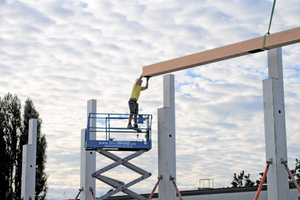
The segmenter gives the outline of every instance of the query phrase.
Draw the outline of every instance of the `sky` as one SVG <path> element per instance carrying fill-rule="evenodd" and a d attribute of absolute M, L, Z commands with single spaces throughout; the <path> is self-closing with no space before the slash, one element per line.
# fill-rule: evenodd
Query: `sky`
<path fill-rule="evenodd" d="M 23 105 L 28 96 L 32 99 L 43 121 L 42 130 L 46 135 L 48 145 L 46 171 L 48 175 L 48 199 L 74 199 L 80 186 L 80 135 L 87 123 L 87 100 L 97 99 L 97 113 L 129 113 L 128 102 L 134 81 L 142 74 L 143 66 L 227 45 L 262 36 L 267 32 L 273 1 L 269 0 L 150 0 L 97 0 L 0 0 L 0 97 L 10 93 L 18 95 Z M 266 165 L 262 89 L 262 80 L 268 79 L 267 51 L 255 54 L 175 72 L 176 131 L 176 151 L 177 183 L 180 190 L 192 190 L 198 187 L 200 179 L 208 178 L 213 179 L 216 187 L 229 187 L 234 174 L 245 170 L 253 182 L 260 177 L 259 173 L 264 171 Z M 285 98 L 288 163 L 290 169 L 294 167 L 296 158 L 300 159 L 300 124 L 298 119 L 300 108 L 300 43 L 282 47 Z M 150 78 L 148 90 L 142 92 L 139 101 L 141 113 L 149 113 L 153 115 L 152 133 L 153 149 L 131 162 L 152 173 L 152 177 L 130 188 L 139 193 L 150 193 L 156 182 L 158 174 L 157 157 L 157 109 L 163 106 L 162 92 L 163 76 Z M 298 27 L 300 16 L 300 3 L 296 0 L 277 0 L 271 28 L 270 34 Z M 106 173 L 109 176 L 118 177 L 126 183 L 136 176 L 123 167 L 119 167 L 113 172 Z M 96 197 L 104 194 L 112 188 L 97 180 Z M 97 159 L 97 170 L 112 162 L 98 154 Z"/>

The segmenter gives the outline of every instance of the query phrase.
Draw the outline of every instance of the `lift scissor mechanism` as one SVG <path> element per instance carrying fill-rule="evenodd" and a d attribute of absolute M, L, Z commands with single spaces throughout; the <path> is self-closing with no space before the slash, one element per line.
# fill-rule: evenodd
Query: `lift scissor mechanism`
<path fill-rule="evenodd" d="M 106 150 L 100 149 L 98 149 L 97 152 L 115 161 L 114 163 L 107 166 L 97 171 L 92 174 L 92 177 L 96 178 L 101 181 L 115 188 L 111 191 L 99 198 L 97 199 L 101 200 L 111 196 L 117 193 L 122 191 L 123 192 L 134 198 L 142 200 L 146 200 L 146 198 L 128 189 L 128 188 L 141 181 L 151 176 L 151 173 L 144 170 L 128 162 L 128 161 L 137 157 L 146 152 L 146 150 L 140 150 L 124 158 L 121 158 L 111 153 Z M 118 166 L 122 165 L 141 175 L 143 175 L 142 176 L 126 184 L 121 181 L 117 180 L 101 175 L 101 174 Z"/>
<path fill-rule="evenodd" d="M 113 163 L 94 172 L 91 176 L 113 187 L 113 189 L 109 191 L 104 195 L 95 199 L 100 200 L 105 199 L 119 192 L 123 192 L 136 199 L 141 200 L 145 200 L 148 199 L 128 189 L 130 187 L 138 183 L 151 176 L 151 173 L 144 170 L 129 162 L 131 160 L 150 150 L 152 146 L 151 133 L 152 115 L 146 114 L 141 114 L 137 116 L 138 120 L 139 130 L 124 128 L 128 121 L 129 114 L 90 113 L 89 116 L 85 139 L 85 148 L 88 150 L 95 150 L 100 154 L 114 161 Z M 137 178 L 126 184 L 119 180 L 101 175 L 101 174 L 121 165 L 141 175 L 139 178 Z M 109 151 L 135 151 L 135 152 L 123 158 L 121 158 Z M 100 140 L 94 140 L 90 139 L 90 134 L 92 133 L 100 134 Z M 92 120 L 96 121 L 96 123 L 92 124 Z"/>

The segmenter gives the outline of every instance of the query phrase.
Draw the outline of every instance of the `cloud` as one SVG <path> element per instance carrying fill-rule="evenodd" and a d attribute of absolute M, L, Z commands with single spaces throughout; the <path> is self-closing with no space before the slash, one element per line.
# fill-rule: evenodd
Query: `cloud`
<path fill-rule="evenodd" d="M 128 113 L 128 99 L 135 79 L 141 75 L 143 66 L 262 36 L 267 32 L 273 1 L 182 1 L 178 0 L 150 1 L 107 1 L 61 1 L 9 0 L 0 2 L 0 70 L 1 76 L 0 95 L 3 96 L 9 92 L 18 95 L 23 103 L 28 97 L 32 99 L 43 120 L 42 130 L 45 134 L 48 142 L 46 171 L 49 176 L 49 187 L 48 198 L 60 199 L 63 197 L 74 198 L 78 192 L 80 176 L 80 131 L 86 127 L 86 102 L 90 99 L 97 99 L 97 113 Z M 175 72 L 176 102 L 177 182 L 181 190 L 197 188 L 200 178 L 213 178 L 214 182 L 225 187 L 229 186 L 234 173 L 238 173 L 243 170 L 251 175 L 251 179 L 258 179 L 259 173 L 265 168 L 264 129 L 262 89 L 262 80 L 268 79 L 267 52 L 262 52 L 186 70 Z M 283 56 L 287 138 L 289 161 L 289 166 L 294 168 L 294 160 L 299 157 L 299 125 L 298 121 L 300 89 L 299 67 L 300 44 L 282 47 Z M 150 79 L 148 90 L 142 92 L 139 102 L 142 113 L 153 113 L 153 149 L 132 162 L 151 172 L 153 176 L 135 186 L 134 190 L 140 193 L 149 193 L 157 179 L 157 109 L 162 107 L 162 75 Z M 270 34 L 299 26 L 300 4 L 295 0 L 287 0 L 276 5 Z M 121 180 L 130 181 L 134 177 L 121 167 L 116 169 L 115 174 L 122 174 Z M 97 181 L 97 197 L 108 191 L 110 187 Z M 113 162 L 97 155 L 97 169 Z"/>

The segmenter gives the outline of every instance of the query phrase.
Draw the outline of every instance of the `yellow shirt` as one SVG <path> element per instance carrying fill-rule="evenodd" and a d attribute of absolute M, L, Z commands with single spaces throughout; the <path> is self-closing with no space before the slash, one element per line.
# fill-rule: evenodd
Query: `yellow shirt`
<path fill-rule="evenodd" d="M 142 87 L 141 87 L 137 84 L 135 83 L 132 90 L 131 97 L 129 98 L 135 98 L 137 101 L 140 95 L 140 93 L 142 89 Z"/>

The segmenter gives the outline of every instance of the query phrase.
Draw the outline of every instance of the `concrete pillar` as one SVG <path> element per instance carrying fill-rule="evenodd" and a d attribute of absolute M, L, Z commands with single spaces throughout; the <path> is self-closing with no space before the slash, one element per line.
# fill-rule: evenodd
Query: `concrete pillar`
<path fill-rule="evenodd" d="M 84 144 L 85 142 L 85 130 L 87 129 L 82 129 L 81 132 L 81 165 L 80 184 L 80 188 L 84 190 L 80 193 L 80 199 L 83 200 L 89 200 L 94 199 L 90 190 L 92 188 L 95 195 L 96 195 L 96 193 L 95 186 L 96 188 L 95 179 L 90 175 L 96 171 L 96 152 L 94 151 L 89 151 L 85 150 Z M 89 113 L 96 113 L 97 111 L 97 101 L 95 100 L 89 100 L 87 103 L 87 118 L 89 115 Z M 96 140 L 96 133 L 90 133 L 90 139 Z M 92 119 L 91 121 L 91 125 L 92 127 L 96 127 L 96 119 Z"/>
<path fill-rule="evenodd" d="M 162 174 L 162 179 L 159 184 L 159 200 L 172 200 L 176 199 L 176 191 L 172 181 L 170 180 L 170 176 L 176 178 L 176 157 L 175 134 L 175 102 L 174 79 L 174 75 L 167 75 L 163 77 L 163 108 L 158 109 L 158 172 L 160 177 Z"/>
<path fill-rule="evenodd" d="M 284 94 L 283 78 L 282 61 L 282 56 L 281 48 L 270 50 L 268 52 L 268 61 L 269 79 L 263 81 L 263 90 L 264 112 L 265 134 L 266 153 L 266 157 L 267 161 L 272 160 L 267 176 L 268 192 L 268 200 L 288 200 L 289 196 L 288 175 L 284 166 L 281 162 L 283 158 L 283 160 L 287 160 L 287 151 L 286 132 L 285 117 Z"/>
<path fill-rule="evenodd" d="M 37 132 L 37 119 L 30 119 L 29 122 L 29 126 L 28 143 L 27 145 L 23 145 L 22 166 L 22 173 L 21 192 L 21 199 L 24 200 L 34 200 L 35 198 L 36 173 L 36 154 Z"/>

